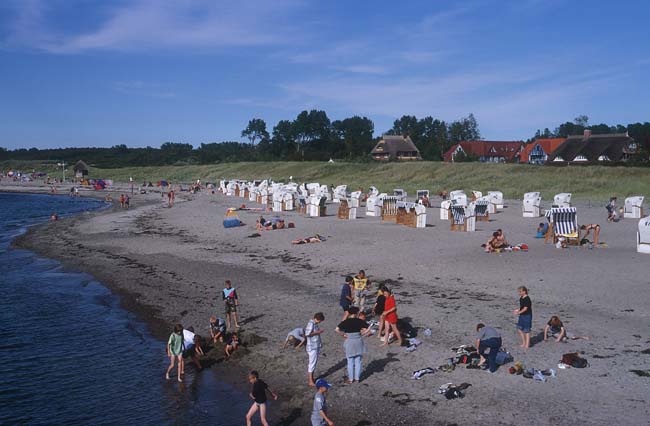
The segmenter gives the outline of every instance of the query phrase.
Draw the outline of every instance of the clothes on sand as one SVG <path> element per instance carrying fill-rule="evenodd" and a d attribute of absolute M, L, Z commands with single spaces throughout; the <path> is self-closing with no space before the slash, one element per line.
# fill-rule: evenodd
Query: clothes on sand
<path fill-rule="evenodd" d="M 171 356 L 178 356 L 182 354 L 183 350 L 183 337 L 181 334 L 173 333 L 169 336 L 168 345 L 170 352 Z"/>
<path fill-rule="evenodd" d="M 322 411 L 327 415 L 327 406 L 326 395 L 320 392 L 317 392 L 314 398 L 313 407 L 311 418 L 311 422 L 312 426 L 326 426 L 327 422 L 323 419 L 320 413 Z"/>

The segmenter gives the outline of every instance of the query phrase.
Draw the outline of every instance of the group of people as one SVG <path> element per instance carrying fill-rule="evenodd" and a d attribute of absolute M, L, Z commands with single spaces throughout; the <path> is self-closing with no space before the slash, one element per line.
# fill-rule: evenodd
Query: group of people
<path fill-rule="evenodd" d="M 486 252 L 490 253 L 506 248 L 511 246 L 506 239 L 502 230 L 503 229 L 497 229 L 492 235 L 488 242 L 482 245 Z"/>
<path fill-rule="evenodd" d="M 483 366 L 487 361 L 487 369 L 492 373 L 496 372 L 497 368 L 497 355 L 501 348 L 502 344 L 502 338 L 499 332 L 494 328 L 479 322 L 476 327 L 476 348 L 480 357 L 479 366 Z M 530 347 L 530 335 L 532 328 L 533 313 L 532 304 L 527 287 L 521 285 L 518 289 L 519 297 L 519 308 L 512 311 L 518 317 L 517 328 L 518 333 L 521 339 L 520 347 L 526 350 Z M 589 340 L 588 336 L 578 336 L 568 333 L 564 325 L 558 316 L 554 314 L 544 327 L 544 340 L 554 339 L 557 342 L 581 339 Z"/>
<path fill-rule="evenodd" d="M 128 194 L 121 194 L 119 199 L 120 205 L 121 208 L 125 209 L 129 209 L 130 205 L 130 199 Z"/>

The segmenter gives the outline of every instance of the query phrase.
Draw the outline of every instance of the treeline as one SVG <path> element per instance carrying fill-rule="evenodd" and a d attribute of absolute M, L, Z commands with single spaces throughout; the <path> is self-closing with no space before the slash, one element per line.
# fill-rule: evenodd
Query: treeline
<path fill-rule="evenodd" d="M 250 143 L 233 142 L 203 143 L 196 147 L 186 143 L 165 142 L 160 148 L 130 148 L 125 145 L 117 145 L 110 148 L 99 148 L 19 149 L 10 151 L 0 148 L 0 160 L 21 160 L 51 162 L 75 162 L 81 159 L 87 163 L 101 168 L 196 164 L 211 164 L 219 162 L 254 161 L 326 161 L 330 159 L 357 161 L 368 160 L 370 152 L 382 135 L 374 135 L 374 123 L 366 117 L 355 116 L 341 120 L 331 121 L 324 110 L 303 111 L 293 120 L 281 120 L 269 132 L 265 121 L 258 118 L 251 119 L 240 135 Z M 393 127 L 386 133 L 410 135 L 425 160 L 441 160 L 443 152 L 458 141 L 480 139 L 477 120 L 471 115 L 450 123 L 430 117 L 419 119 L 414 116 L 404 116 L 394 122 Z"/>
<path fill-rule="evenodd" d="M 254 161 L 326 161 L 330 159 L 357 161 L 368 160 L 370 151 L 382 135 L 375 135 L 374 123 L 366 117 L 355 116 L 341 120 L 331 121 L 324 110 L 303 111 L 293 120 L 281 120 L 269 131 L 264 120 L 257 118 L 251 119 L 241 134 L 249 143 L 232 141 L 213 143 L 202 143 L 197 148 L 187 143 L 166 142 L 159 147 L 130 148 L 125 145 L 117 145 L 110 148 L 64 148 L 39 150 L 35 148 L 11 150 L 0 148 L 0 161 L 7 160 L 53 162 L 65 161 L 70 164 L 81 159 L 90 165 L 102 168 L 197 164 L 211 164 L 221 162 Z M 388 134 L 409 135 L 425 160 L 441 161 L 443 153 L 456 143 L 481 139 L 478 122 L 473 114 L 450 123 L 428 116 L 423 118 L 407 115 L 395 120 Z M 611 126 L 604 124 L 590 125 L 588 116 L 579 116 L 571 122 L 562 123 L 552 131 L 548 129 L 538 130 L 530 141 L 540 138 L 563 137 L 582 134 L 585 129 L 591 130 L 593 134 L 627 133 L 636 140 L 641 150 L 639 158 L 646 163 L 650 154 L 650 122 Z"/>

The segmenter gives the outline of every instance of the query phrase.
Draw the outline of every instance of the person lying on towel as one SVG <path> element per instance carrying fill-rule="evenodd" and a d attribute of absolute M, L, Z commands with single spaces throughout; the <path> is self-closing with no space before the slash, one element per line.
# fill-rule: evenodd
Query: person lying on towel
<path fill-rule="evenodd" d="M 302 239 L 300 239 L 292 240 L 292 244 L 297 244 L 316 243 L 321 242 L 326 240 L 326 239 L 318 234 L 314 235 L 316 236 L 309 237 Z"/>

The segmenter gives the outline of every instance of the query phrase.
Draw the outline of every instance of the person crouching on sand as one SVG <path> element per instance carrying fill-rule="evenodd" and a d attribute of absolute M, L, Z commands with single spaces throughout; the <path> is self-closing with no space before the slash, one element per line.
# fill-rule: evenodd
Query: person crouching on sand
<path fill-rule="evenodd" d="M 284 350 L 287 346 L 291 346 L 295 349 L 300 348 L 305 345 L 306 341 L 304 329 L 300 328 L 296 328 L 289 332 L 282 347 Z"/>
<path fill-rule="evenodd" d="M 226 332 L 226 323 L 222 318 L 214 316 L 210 316 L 210 329 L 212 341 L 214 343 L 218 342 L 216 341 L 223 342 L 224 340 L 224 336 Z"/>
<path fill-rule="evenodd" d="M 518 289 L 520 300 L 519 298 L 520 308 L 513 311 L 514 315 L 518 315 L 518 325 L 517 323 L 518 332 L 522 340 L 522 344 L 520 346 L 525 349 L 528 349 L 530 345 L 530 333 L 532 325 L 532 304 L 528 293 L 528 289 L 524 286 L 520 286 Z"/>
<path fill-rule="evenodd" d="M 476 327 L 477 334 L 476 341 L 476 347 L 478 350 L 480 358 L 479 366 L 483 365 L 486 359 L 485 356 L 485 350 L 489 348 L 489 352 L 487 356 L 489 371 L 492 373 L 496 372 L 497 366 L 496 360 L 497 354 L 501 347 L 502 341 L 500 334 L 492 327 L 486 326 L 482 323 L 479 323 Z"/>
<path fill-rule="evenodd" d="M 232 354 L 233 353 L 238 349 L 240 341 L 236 332 L 233 332 L 228 340 L 227 339 L 226 345 L 224 350 L 226 359 L 229 359 Z"/>
<path fill-rule="evenodd" d="M 278 400 L 278 396 L 270 389 L 266 383 L 259 378 L 259 373 L 254 370 L 250 372 L 248 379 L 251 384 L 251 391 L 249 394 L 250 398 L 254 401 L 247 414 L 246 415 L 246 425 L 251 426 L 253 417 L 259 410 L 260 414 L 260 419 L 263 426 L 269 426 L 266 417 L 267 408 L 266 405 L 267 397 L 266 392 L 268 391 L 274 400 Z"/>
<path fill-rule="evenodd" d="M 184 372 L 183 347 L 183 328 L 181 324 L 175 324 L 173 333 L 170 335 L 167 346 L 167 355 L 170 359 L 170 364 L 166 372 L 166 380 L 171 380 L 169 375 L 174 366 L 176 359 L 178 362 L 177 373 L 179 382 L 182 382 L 182 376 Z"/>
<path fill-rule="evenodd" d="M 553 338 L 557 342 L 565 342 L 568 340 L 576 340 L 580 339 L 589 340 L 590 338 L 586 336 L 576 336 L 567 332 L 565 327 L 563 323 L 558 316 L 552 316 L 548 322 L 544 329 L 544 340 L 547 341 L 549 337 Z"/>

